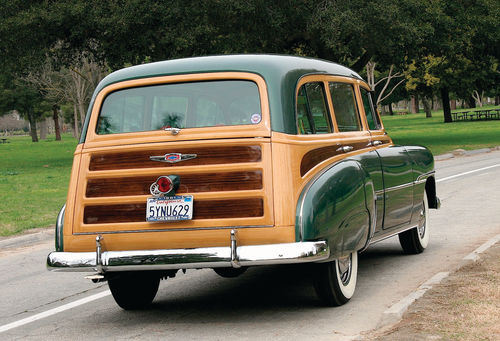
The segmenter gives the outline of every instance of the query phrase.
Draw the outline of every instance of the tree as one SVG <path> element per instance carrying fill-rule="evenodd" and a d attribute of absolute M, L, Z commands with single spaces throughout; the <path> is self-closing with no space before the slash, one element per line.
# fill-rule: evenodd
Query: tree
<path fill-rule="evenodd" d="M 261 0 L 211 0 L 200 2 L 189 2 L 178 0 L 166 2 L 146 2 L 138 0 L 120 1 L 112 0 L 104 2 L 95 0 L 54 2 L 49 5 L 43 1 L 24 2 L 20 0 L 12 0 L 14 4 L 2 4 L 8 16 L 0 24 L 0 36 L 6 36 L 5 41 L 0 41 L 0 51 L 5 51 L 12 66 L 22 58 L 24 64 L 34 64 L 48 53 L 58 53 L 60 60 L 69 65 L 79 51 L 89 51 L 100 60 L 105 60 L 114 68 L 126 65 L 182 57 L 212 54 L 241 53 L 276 53 L 305 54 L 352 66 L 355 71 L 361 71 L 369 60 L 398 65 L 404 55 L 411 54 L 415 41 L 425 40 L 429 34 L 431 21 L 425 15 L 415 16 L 434 4 L 431 0 L 403 0 L 396 3 L 391 0 L 362 0 L 354 2 L 339 1 L 291 0 L 277 3 Z"/>
<path fill-rule="evenodd" d="M 36 90 L 29 86 L 20 79 L 13 79 L 3 75 L 0 78 L 0 114 L 4 114 L 13 110 L 17 110 L 21 116 L 28 120 L 30 124 L 30 132 L 33 142 L 38 142 L 38 137 L 36 125 L 37 120 L 43 113 L 47 109 L 43 103 L 43 96 Z"/>
<path fill-rule="evenodd" d="M 21 73 L 39 68 L 47 56 L 56 56 L 61 65 L 69 69 L 85 50 L 84 56 L 92 55 L 99 62 L 106 62 L 113 68 L 153 61 L 192 56 L 234 53 L 280 53 L 304 55 L 321 58 L 347 65 L 360 73 L 371 60 L 387 76 L 386 83 L 392 84 L 394 70 L 402 71 L 405 65 L 431 57 L 438 58 L 441 63 L 433 68 L 433 76 L 440 80 L 433 87 L 433 91 L 441 93 L 443 100 L 449 96 L 450 91 L 456 94 L 487 91 L 491 83 L 481 82 L 491 77 L 491 73 L 480 72 L 476 65 L 485 70 L 493 70 L 493 65 L 498 64 L 500 52 L 500 2 L 496 0 L 465 1 L 403 0 L 399 1 L 385 0 L 336 1 L 330 0 L 287 0 L 279 2 L 260 0 L 209 0 L 201 2 L 174 0 L 166 2 L 122 1 L 72 0 L 49 2 L 38 0 L 32 1 L 12 0 L 0 4 L 0 11 L 6 14 L 0 18 L 0 57 L 9 69 Z M 445 121 L 452 120 L 445 102 Z M 381 98 L 387 95 L 388 85 Z"/>
<path fill-rule="evenodd" d="M 426 117 L 432 117 L 431 108 L 431 104 L 430 104 L 435 93 L 435 87 L 440 83 L 440 79 L 434 75 L 436 73 L 435 69 L 441 65 L 443 58 L 430 55 L 421 58 L 418 62 L 415 60 L 408 64 L 404 74 L 407 82 L 405 86 L 408 92 L 421 94 L 424 106 Z"/>
<path fill-rule="evenodd" d="M 449 101 L 449 95 L 451 91 L 465 98 L 470 98 L 473 90 L 484 90 L 485 83 L 489 83 L 494 77 L 495 65 L 498 65 L 500 54 L 500 24 L 498 20 L 500 16 L 500 4 L 497 0 L 465 1 L 451 0 L 449 1 L 435 2 L 434 6 L 430 8 L 430 15 L 433 19 L 434 34 L 431 39 L 416 45 L 420 54 L 411 60 L 415 60 L 417 65 L 422 65 L 421 61 L 427 58 L 434 58 L 435 62 L 430 73 L 432 77 L 440 80 L 434 87 L 441 95 L 443 103 L 444 122 L 452 122 Z"/>
<path fill-rule="evenodd" d="M 55 124 L 58 128 L 58 112 L 61 103 L 72 103 L 74 110 L 74 129 L 76 136 L 80 135 L 81 130 L 86 114 L 86 109 L 89 103 L 94 89 L 98 83 L 106 74 L 106 69 L 97 63 L 89 56 L 80 56 L 77 60 L 76 64 L 67 68 L 64 67 L 58 70 L 54 70 L 54 60 L 47 58 L 45 63 L 38 71 L 29 73 L 24 79 L 30 83 L 46 95 L 53 103 L 52 111 Z"/>

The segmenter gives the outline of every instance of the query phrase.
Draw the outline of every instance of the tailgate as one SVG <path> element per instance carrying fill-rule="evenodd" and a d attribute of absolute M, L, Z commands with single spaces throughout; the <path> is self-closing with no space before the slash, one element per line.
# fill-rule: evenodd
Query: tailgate
<path fill-rule="evenodd" d="M 172 143 L 155 143 L 83 149 L 80 167 L 80 173 L 74 210 L 73 233 L 128 232 L 189 229 L 211 229 L 216 228 L 270 226 L 274 225 L 273 214 L 271 160 L 270 142 L 268 138 L 253 138 L 251 139 L 227 139 L 204 141 L 187 141 Z M 150 187 L 159 176 L 174 175 L 180 176 L 180 185 L 176 195 L 194 195 L 193 220 L 164 222 L 146 222 L 146 201 L 150 195 Z M 170 153 L 197 154 L 196 158 L 176 163 L 158 162 L 150 159 L 151 156 L 165 155 Z"/>

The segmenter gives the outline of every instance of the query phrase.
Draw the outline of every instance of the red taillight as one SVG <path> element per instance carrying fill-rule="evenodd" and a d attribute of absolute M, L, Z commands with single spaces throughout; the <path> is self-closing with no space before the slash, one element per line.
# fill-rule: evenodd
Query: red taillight
<path fill-rule="evenodd" d="M 173 187 L 173 183 L 172 183 L 171 179 L 165 176 L 161 176 L 157 181 L 157 182 L 159 189 L 162 193 L 166 193 L 171 191 Z"/>

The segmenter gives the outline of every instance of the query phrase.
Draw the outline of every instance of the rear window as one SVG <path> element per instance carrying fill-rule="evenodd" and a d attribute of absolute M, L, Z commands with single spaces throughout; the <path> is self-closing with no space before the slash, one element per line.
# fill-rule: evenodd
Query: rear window
<path fill-rule="evenodd" d="M 107 134 L 149 131 L 170 128 L 190 128 L 258 124 L 262 118 L 259 93 L 257 85 L 253 81 L 239 80 L 227 80 L 225 81 L 212 81 L 166 84 L 133 88 L 116 91 L 108 95 L 103 102 L 99 116 L 96 133 L 101 134 Z"/>

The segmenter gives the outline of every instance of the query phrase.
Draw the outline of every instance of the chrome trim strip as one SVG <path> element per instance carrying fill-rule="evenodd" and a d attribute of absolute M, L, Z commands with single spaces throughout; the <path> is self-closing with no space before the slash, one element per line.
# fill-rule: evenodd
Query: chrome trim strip
<path fill-rule="evenodd" d="M 252 225 L 250 226 L 227 226 L 213 227 L 209 227 L 177 228 L 155 229 L 130 230 L 110 231 L 78 232 L 72 234 L 74 235 L 87 235 L 108 234 L 133 233 L 158 232 L 164 232 L 187 231 L 212 230 L 242 229 L 243 228 L 271 228 L 275 226 L 271 225 Z"/>
<path fill-rule="evenodd" d="M 416 180 L 413 182 L 416 184 L 420 184 L 425 183 L 427 179 L 435 174 L 435 171 L 431 171 L 426 173 L 425 173 L 418 176 Z"/>
<path fill-rule="evenodd" d="M 383 190 L 376 191 L 375 194 L 378 196 L 387 192 L 389 192 L 399 190 L 419 184 L 424 183 L 427 179 L 429 177 L 435 174 L 435 171 L 431 171 L 424 174 L 419 175 L 415 181 L 408 183 L 403 184 L 385 189 L 385 191 Z"/>
<path fill-rule="evenodd" d="M 428 172 L 420 175 L 417 177 L 416 182 L 418 182 L 428 178 L 429 177 L 435 174 L 435 173 L 434 169 L 433 171 Z"/>
<path fill-rule="evenodd" d="M 233 266 L 232 261 L 231 247 L 213 247 L 211 248 L 177 249 L 155 250 L 107 251 L 101 252 L 101 273 L 120 271 L 157 270 L 227 267 Z M 238 258 L 238 265 L 245 266 L 300 263 L 321 261 L 329 258 L 330 251 L 326 241 L 317 241 L 315 242 L 305 242 L 259 245 L 236 246 L 235 250 Z M 98 271 L 96 252 L 51 252 L 47 258 L 47 267 L 49 271 L 72 272 L 89 272 Z"/>
<path fill-rule="evenodd" d="M 431 171 L 424 174 L 419 175 L 415 181 L 408 183 L 388 188 L 384 190 L 380 190 L 375 192 L 377 196 L 382 194 L 385 192 L 389 192 L 406 188 L 418 184 L 425 182 L 427 178 L 435 174 L 435 171 Z"/>
<path fill-rule="evenodd" d="M 398 228 L 396 232 L 391 232 L 390 234 L 381 236 L 376 236 L 371 240 L 369 245 L 379 242 L 397 235 L 408 230 L 418 227 L 418 225 L 408 227 L 399 229 Z"/>
<path fill-rule="evenodd" d="M 408 183 L 392 187 L 385 189 L 385 193 L 394 191 L 404 189 L 410 187 L 411 187 L 416 183 L 412 182 L 409 182 L 411 183 Z"/>

